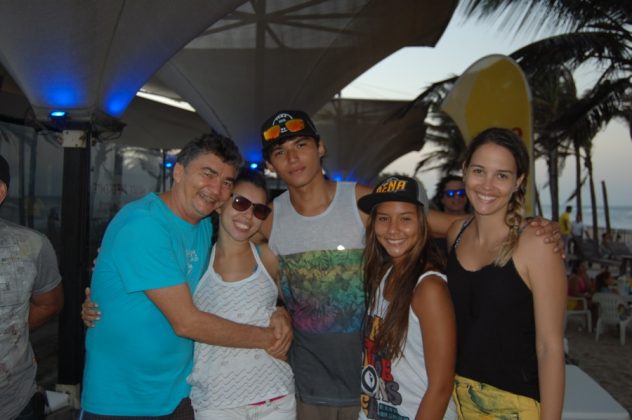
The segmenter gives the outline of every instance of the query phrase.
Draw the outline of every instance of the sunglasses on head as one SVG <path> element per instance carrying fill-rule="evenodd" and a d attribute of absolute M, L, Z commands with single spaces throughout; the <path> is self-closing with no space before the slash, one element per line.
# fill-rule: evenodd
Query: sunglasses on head
<path fill-rule="evenodd" d="M 454 196 L 460 197 L 464 197 L 465 195 L 465 190 L 463 189 L 457 189 L 453 190 L 445 190 L 444 193 L 445 196 L 451 198 L 456 197 Z"/>
<path fill-rule="evenodd" d="M 271 211 L 271 208 L 264 204 L 253 203 L 245 197 L 235 194 L 233 194 L 232 204 L 232 208 L 240 212 L 246 212 L 251 206 L 253 209 L 253 215 L 257 218 L 264 221 Z"/>
<path fill-rule="evenodd" d="M 289 132 L 293 133 L 301 131 L 305 128 L 305 120 L 298 118 L 286 121 L 283 125 Z M 276 124 L 267 129 L 263 133 L 263 137 L 265 141 L 271 141 L 275 140 L 279 138 L 281 134 L 281 124 Z"/>

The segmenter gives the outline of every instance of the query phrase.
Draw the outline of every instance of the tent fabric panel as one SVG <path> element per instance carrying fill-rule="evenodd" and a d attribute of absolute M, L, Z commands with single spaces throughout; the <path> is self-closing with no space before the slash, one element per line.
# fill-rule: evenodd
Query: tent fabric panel
<path fill-rule="evenodd" d="M 59 108 L 70 110 L 76 119 L 88 119 L 96 109 L 114 116 L 120 115 L 138 90 L 161 65 L 193 38 L 215 21 L 245 1 L 243 0 L 189 0 L 185 7 L 180 3 L 169 0 L 137 0 L 130 2 L 119 0 L 62 0 L 51 2 L 32 0 L 17 1 L 5 0 L 0 3 L 0 61 L 25 93 L 40 119 L 45 119 L 49 110 Z"/>
<path fill-rule="evenodd" d="M 280 108 L 299 108 L 313 114 L 317 111 L 349 83 L 372 65 L 403 46 L 412 45 L 433 45 L 447 24 L 457 1 L 449 1 L 438 4 L 429 0 L 407 0 L 400 2 L 394 8 L 392 2 L 359 0 L 342 1 L 323 0 L 297 4 L 289 1 L 269 2 L 249 2 L 213 25 L 175 56 L 158 73 L 159 79 L 189 102 L 210 125 L 235 139 L 248 159 L 260 158 L 260 143 L 258 129 L 262 121 Z M 275 9 L 268 8 L 273 2 Z"/>

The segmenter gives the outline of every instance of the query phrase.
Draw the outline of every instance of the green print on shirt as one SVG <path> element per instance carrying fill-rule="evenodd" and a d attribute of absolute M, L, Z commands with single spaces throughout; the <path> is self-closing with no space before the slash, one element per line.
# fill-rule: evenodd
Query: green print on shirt
<path fill-rule="evenodd" d="M 362 249 L 353 249 L 349 250 L 333 250 L 315 251 L 279 256 L 279 265 L 281 276 L 281 286 L 286 304 L 291 314 L 295 328 L 305 332 L 323 333 L 352 332 L 360 330 L 364 311 L 364 301 L 362 279 Z"/>

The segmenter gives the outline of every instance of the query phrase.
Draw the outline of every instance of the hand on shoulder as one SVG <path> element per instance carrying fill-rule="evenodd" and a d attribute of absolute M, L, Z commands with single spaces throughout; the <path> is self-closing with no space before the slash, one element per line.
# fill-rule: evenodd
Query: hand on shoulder
<path fill-rule="evenodd" d="M 372 193 L 372 189 L 369 187 L 365 185 L 360 184 L 356 184 L 355 188 L 356 198 L 356 202 L 362 197 L 371 193 Z M 361 210 L 358 207 L 358 211 L 360 216 L 362 220 L 365 225 L 367 224 L 369 215 L 365 213 Z"/>
<path fill-rule="evenodd" d="M 527 224 L 520 236 L 517 249 L 514 253 L 514 260 L 519 271 L 523 277 L 532 288 L 533 282 L 543 279 L 547 279 L 553 276 L 560 276 L 565 280 L 563 260 L 556 251 L 557 242 L 552 243 L 548 243 L 544 241 L 542 236 L 538 232 L 538 227 Z"/>

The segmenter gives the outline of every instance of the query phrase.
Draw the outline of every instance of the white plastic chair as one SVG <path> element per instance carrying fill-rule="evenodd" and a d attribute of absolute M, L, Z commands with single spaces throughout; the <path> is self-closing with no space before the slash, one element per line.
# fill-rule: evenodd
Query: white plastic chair
<path fill-rule="evenodd" d="M 587 302 L 586 298 L 581 297 L 567 296 L 567 302 L 576 302 L 576 305 L 573 305 L 578 309 L 573 309 L 571 310 L 567 309 L 565 319 L 564 329 L 566 330 L 567 321 L 569 317 L 574 316 L 578 316 L 585 317 L 588 332 L 592 332 L 592 315 Z"/>
<path fill-rule="evenodd" d="M 626 326 L 632 319 L 628 314 L 623 320 L 618 309 L 622 304 L 625 308 L 626 303 L 618 294 L 612 293 L 595 293 L 592 298 L 593 302 L 599 304 L 599 316 L 596 325 L 596 334 L 595 338 L 597 342 L 603 330 L 605 325 L 618 325 L 620 332 L 620 338 L 621 346 L 625 344 Z"/>

